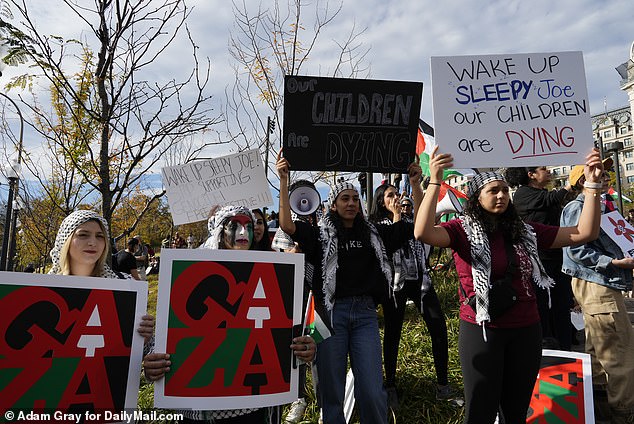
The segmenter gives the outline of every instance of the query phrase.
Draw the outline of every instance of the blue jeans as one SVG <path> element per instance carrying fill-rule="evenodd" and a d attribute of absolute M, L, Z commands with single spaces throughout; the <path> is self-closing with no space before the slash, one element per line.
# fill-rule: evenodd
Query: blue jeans
<path fill-rule="evenodd" d="M 323 422 L 329 424 L 345 424 L 343 407 L 348 355 L 350 356 L 351 367 L 355 378 L 354 391 L 356 403 L 362 424 L 373 423 L 387 424 L 387 395 L 383 385 L 381 346 L 375 303 L 370 296 L 336 298 L 333 314 L 333 324 L 334 334 L 319 344 L 316 359 L 318 378 L 320 404 L 323 410 Z"/>

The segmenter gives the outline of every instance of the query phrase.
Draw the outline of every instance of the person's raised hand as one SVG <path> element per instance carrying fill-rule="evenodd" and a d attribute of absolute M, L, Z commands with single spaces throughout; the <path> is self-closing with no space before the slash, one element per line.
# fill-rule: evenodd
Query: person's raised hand
<path fill-rule="evenodd" d="M 584 172 L 585 180 L 592 183 L 602 183 L 603 165 L 598 149 L 594 148 L 592 152 L 586 156 L 586 160 L 584 168 Z"/>
<path fill-rule="evenodd" d="M 453 158 L 451 154 L 441 153 L 439 155 L 438 150 L 439 146 L 435 146 L 432 152 L 429 160 L 430 178 L 430 182 L 435 183 L 440 183 L 441 180 L 442 182 L 444 170 L 453 167 Z"/>
<path fill-rule="evenodd" d="M 288 162 L 286 158 L 282 157 L 282 150 L 280 150 L 277 156 L 276 165 L 276 170 L 280 179 L 283 179 L 288 180 L 290 167 Z"/>
<path fill-rule="evenodd" d="M 410 184 L 417 184 L 420 182 L 422 174 L 422 169 L 419 163 L 420 159 L 418 155 L 416 155 L 413 162 L 409 164 L 408 169 L 408 176 L 410 180 Z"/>

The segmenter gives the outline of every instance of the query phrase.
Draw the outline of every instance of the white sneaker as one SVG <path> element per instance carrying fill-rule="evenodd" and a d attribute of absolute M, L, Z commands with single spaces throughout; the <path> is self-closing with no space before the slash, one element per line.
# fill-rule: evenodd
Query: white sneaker
<path fill-rule="evenodd" d="M 284 424 L 296 424 L 300 422 L 304 415 L 305 411 L 307 407 L 307 404 L 304 398 L 300 398 L 292 403 L 288 413 L 284 421 Z"/>

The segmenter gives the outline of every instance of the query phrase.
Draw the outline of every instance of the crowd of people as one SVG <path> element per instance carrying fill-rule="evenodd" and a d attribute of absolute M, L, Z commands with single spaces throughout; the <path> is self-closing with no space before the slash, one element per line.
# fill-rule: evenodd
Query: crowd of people
<path fill-rule="evenodd" d="M 400 180 L 386 178 L 375 191 L 366 214 L 361 194 L 350 181 L 339 181 L 329 192 L 326 208 L 300 217 L 291 208 L 289 197 L 291 164 L 280 155 L 276 164 L 280 182 L 279 212 L 268 217 L 262 210 L 228 206 L 216 209 L 208 221 L 208 238 L 198 247 L 191 233 L 186 239 L 177 233 L 166 239 L 161 247 L 299 252 L 305 254 L 304 307 L 310 290 L 333 334 L 318 344 L 309 334 L 288 340 L 294 355 L 304 363 L 315 363 L 316 402 L 324 423 L 345 424 L 344 403 L 347 370 L 352 369 L 357 409 L 361 423 L 387 423 L 389 411 L 396 413 L 400 405 L 397 375 L 399 347 L 407 299 L 412 301 L 429 329 L 436 376 L 436 399 L 464 407 L 465 424 L 501 423 L 524 424 L 544 348 L 570 349 L 574 332 L 570 322 L 570 309 L 580 308 L 584 315 L 586 351 L 591 355 L 595 402 L 602 405 L 602 419 L 612 423 L 634 422 L 634 335 L 622 294 L 632 290 L 633 258 L 625 257 L 620 248 L 600 228 L 601 215 L 615 209 L 608 192 L 610 160 L 602 161 L 596 150 L 587 156 L 586 163 L 572 169 L 568 186 L 549 192 L 550 175 L 545 167 L 517 168 L 476 174 L 468 183 L 465 208 L 457 218 L 439 224 L 436 209 L 443 172 L 453 166 L 453 157 L 435 150 L 429 160 L 429 179 L 423 192 L 421 166 L 414 160 L 407 169 L 407 193 L 399 191 Z M 51 255 L 53 263 L 51 274 L 146 279 L 155 253 L 137 236 L 127 241 L 127 246 L 112 257 L 113 268 L 108 265 L 110 235 L 106 221 L 93 211 L 79 210 L 68 216 L 61 224 Z M 445 317 L 429 271 L 430 248 L 451 248 L 458 277 L 456 292 L 460 305 L 459 352 L 464 390 L 463 396 L 448 383 L 448 338 Z M 307 405 L 306 374 L 310 367 L 302 367 L 299 397 L 284 417 L 279 407 L 213 411 L 182 410 L 187 423 L 300 423 Z M 138 331 L 146 340 L 144 371 L 148 381 L 157 381 L 170 372 L 170 354 L 153 351 L 154 317 L 147 315 L 138 324 Z M 384 332 L 381 340 L 377 308 L 383 310 Z M 272 244 L 269 228 L 278 229 Z M 511 187 L 517 189 L 511 202 Z"/>

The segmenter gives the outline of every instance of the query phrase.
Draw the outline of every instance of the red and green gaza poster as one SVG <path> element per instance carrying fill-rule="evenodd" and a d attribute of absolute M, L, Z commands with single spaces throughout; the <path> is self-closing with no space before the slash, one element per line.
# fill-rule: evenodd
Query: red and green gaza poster
<path fill-rule="evenodd" d="M 136 405 L 144 339 L 135 331 L 141 318 L 145 313 L 147 302 L 147 284 L 139 281 L 4 272 L 0 273 L 0 416 L 18 418 L 19 411 L 46 414 L 65 412 L 85 416 L 87 411 L 104 417 L 104 411 L 119 413 L 125 409 L 135 409 Z"/>
<path fill-rule="evenodd" d="M 590 355 L 583 353 L 553 350 L 544 350 L 539 373 L 534 389 L 528 413 L 526 422 L 532 424 L 594 424 L 594 412 L 592 392 L 592 377 L 590 361 Z"/>
<path fill-rule="evenodd" d="M 155 385 L 155 406 L 163 408 L 190 408 L 204 410 L 214 410 L 262 407 L 292 402 L 297 397 L 298 371 L 290 346 L 295 331 L 299 330 L 302 323 L 303 255 L 286 253 L 204 249 L 190 250 L 168 249 L 162 251 L 157 310 L 156 352 L 168 352 L 172 363 L 170 372 Z"/>

